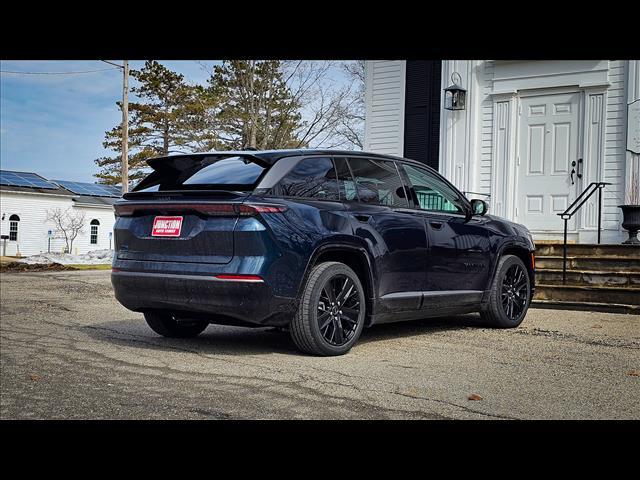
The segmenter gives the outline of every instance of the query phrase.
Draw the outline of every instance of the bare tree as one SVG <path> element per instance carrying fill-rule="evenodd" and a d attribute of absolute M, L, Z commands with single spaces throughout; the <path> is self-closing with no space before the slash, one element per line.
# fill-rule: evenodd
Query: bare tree
<path fill-rule="evenodd" d="M 80 233 L 83 233 L 85 218 L 85 212 L 74 210 L 70 207 L 63 211 L 59 208 L 48 210 L 46 220 L 54 223 L 56 227 L 56 235 L 60 238 L 64 238 L 67 252 L 71 254 L 74 241 Z"/>
<path fill-rule="evenodd" d="M 363 60 L 342 63 L 342 68 L 351 81 L 351 94 L 341 124 L 338 128 L 337 135 L 342 137 L 355 148 L 363 149 L 364 143 L 365 102 L 365 61 Z"/>
<path fill-rule="evenodd" d="M 362 141 L 357 134 L 358 128 L 356 119 L 360 116 L 358 109 L 361 103 L 364 110 L 364 98 L 360 99 L 360 89 L 364 93 L 364 87 L 361 89 L 345 65 L 352 67 L 350 62 L 343 64 L 333 61 L 285 61 L 282 65 L 287 85 L 292 93 L 297 105 L 302 105 L 302 124 L 296 133 L 299 141 L 298 147 L 351 148 L 362 148 Z M 346 74 L 351 82 L 341 86 L 335 77 L 341 74 Z"/>

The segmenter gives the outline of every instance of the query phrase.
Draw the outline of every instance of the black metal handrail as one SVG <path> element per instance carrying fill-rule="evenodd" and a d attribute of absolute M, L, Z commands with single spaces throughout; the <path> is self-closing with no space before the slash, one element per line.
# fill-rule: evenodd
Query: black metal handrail
<path fill-rule="evenodd" d="M 602 189 L 607 185 L 612 185 L 608 182 L 591 182 L 585 189 L 563 213 L 556 214 L 564 220 L 564 232 L 563 255 L 563 273 L 562 278 L 563 286 L 566 282 L 566 270 L 567 248 L 567 236 L 568 222 L 573 216 L 592 195 L 597 189 L 598 193 L 598 230 L 597 243 L 601 244 L 601 228 L 602 194 Z"/>

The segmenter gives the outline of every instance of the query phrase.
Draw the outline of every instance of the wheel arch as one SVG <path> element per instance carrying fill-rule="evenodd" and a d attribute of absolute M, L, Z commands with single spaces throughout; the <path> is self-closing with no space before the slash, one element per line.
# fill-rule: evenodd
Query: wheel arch
<path fill-rule="evenodd" d="M 492 274 L 490 278 L 492 283 L 496 273 L 498 263 L 500 258 L 506 255 L 514 255 L 522 260 L 529 275 L 532 292 L 533 292 L 535 284 L 535 267 L 533 253 L 534 253 L 527 244 L 518 242 L 507 242 L 501 246 L 496 257 L 496 261 L 494 262 Z"/>
<path fill-rule="evenodd" d="M 320 263 L 327 261 L 335 261 L 343 263 L 351 268 L 359 277 L 363 285 L 366 302 L 366 325 L 370 325 L 370 318 L 373 311 L 373 306 L 376 300 L 377 285 L 375 281 L 374 270 L 374 264 L 368 252 L 364 247 L 355 245 L 338 243 L 330 243 L 319 246 L 315 249 L 308 262 L 298 290 L 298 298 L 299 298 L 313 267 Z"/>

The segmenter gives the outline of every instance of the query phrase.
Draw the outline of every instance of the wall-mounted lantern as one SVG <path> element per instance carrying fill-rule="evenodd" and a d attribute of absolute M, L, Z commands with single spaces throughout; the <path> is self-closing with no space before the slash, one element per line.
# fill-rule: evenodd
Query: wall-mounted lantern
<path fill-rule="evenodd" d="M 453 72 L 451 76 L 452 85 L 444 89 L 445 98 L 444 99 L 444 105 L 446 110 L 465 110 L 466 106 L 466 90 L 460 86 L 461 80 L 459 73 Z"/>

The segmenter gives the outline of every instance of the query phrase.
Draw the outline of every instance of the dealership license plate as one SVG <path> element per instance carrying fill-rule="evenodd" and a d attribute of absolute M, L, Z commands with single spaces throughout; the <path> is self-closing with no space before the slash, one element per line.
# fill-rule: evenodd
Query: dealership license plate
<path fill-rule="evenodd" d="M 178 237 L 180 236 L 183 218 L 182 216 L 156 216 L 154 219 L 152 231 L 152 236 L 157 237 Z"/>

